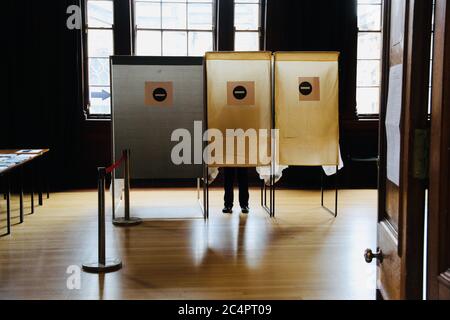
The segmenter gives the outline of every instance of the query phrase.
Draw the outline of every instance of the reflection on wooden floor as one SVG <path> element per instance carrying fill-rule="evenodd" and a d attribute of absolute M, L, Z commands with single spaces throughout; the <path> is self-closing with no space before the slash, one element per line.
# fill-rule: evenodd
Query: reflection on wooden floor
<path fill-rule="evenodd" d="M 81 290 L 67 290 L 67 268 L 72 265 L 80 266 L 84 262 L 97 260 L 97 195 L 95 191 L 53 194 L 43 207 L 37 207 L 35 215 L 27 216 L 24 224 L 13 226 L 12 235 L 0 238 L 0 299 L 373 299 L 375 295 L 375 265 L 365 264 L 363 257 L 363 249 L 376 247 L 376 190 L 345 190 L 340 193 L 339 217 L 335 219 L 320 207 L 320 193 L 316 191 L 282 190 L 277 191 L 277 217 L 271 220 L 259 205 L 259 190 L 251 191 L 251 213 L 247 216 L 241 214 L 225 215 L 221 213 L 223 194 L 221 190 L 211 190 L 211 219 L 207 222 L 201 219 L 195 190 L 181 189 L 133 190 L 131 197 L 133 214 L 147 219 L 141 226 L 127 229 L 112 227 L 110 213 L 107 219 L 107 256 L 121 258 L 124 266 L 121 271 L 103 276 L 81 273 Z M 4 200 L 0 204 L 0 229 L 5 223 Z M 13 201 L 13 216 L 18 216 L 17 201 Z M 149 220 L 164 217 L 171 219 Z"/>

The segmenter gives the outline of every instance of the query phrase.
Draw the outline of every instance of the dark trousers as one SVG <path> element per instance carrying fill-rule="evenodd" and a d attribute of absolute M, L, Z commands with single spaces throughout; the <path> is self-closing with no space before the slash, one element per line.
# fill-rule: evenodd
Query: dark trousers
<path fill-rule="evenodd" d="M 234 201 L 234 182 L 235 172 L 237 175 L 239 190 L 239 202 L 241 207 L 248 207 L 249 201 L 248 178 L 248 168 L 224 168 L 224 184 L 225 194 L 224 199 L 225 207 L 233 207 Z"/>

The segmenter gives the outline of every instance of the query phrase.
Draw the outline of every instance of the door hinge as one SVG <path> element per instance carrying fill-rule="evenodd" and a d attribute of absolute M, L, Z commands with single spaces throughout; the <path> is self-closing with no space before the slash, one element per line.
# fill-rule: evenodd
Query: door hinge
<path fill-rule="evenodd" d="M 430 139 L 429 130 L 425 129 L 416 129 L 414 138 L 413 171 L 413 177 L 419 179 L 427 179 L 429 171 L 429 157 Z"/>

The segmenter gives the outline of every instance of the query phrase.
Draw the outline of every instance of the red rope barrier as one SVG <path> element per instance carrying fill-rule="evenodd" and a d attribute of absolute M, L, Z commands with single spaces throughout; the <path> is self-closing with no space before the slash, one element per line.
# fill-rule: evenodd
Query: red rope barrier
<path fill-rule="evenodd" d="M 123 155 L 119 160 L 112 165 L 110 167 L 106 168 L 106 173 L 108 174 L 115 170 L 116 169 L 122 164 L 125 159 L 125 155 Z"/>

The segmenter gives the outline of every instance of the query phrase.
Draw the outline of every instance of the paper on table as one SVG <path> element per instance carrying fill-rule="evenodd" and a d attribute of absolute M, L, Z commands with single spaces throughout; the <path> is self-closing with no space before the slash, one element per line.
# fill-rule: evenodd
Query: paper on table
<path fill-rule="evenodd" d="M 19 154 L 38 154 L 42 152 L 44 150 L 40 149 L 22 149 L 24 150 L 20 150 L 15 153 Z"/>
<path fill-rule="evenodd" d="M 400 163 L 401 141 L 400 128 L 402 108 L 402 91 L 403 69 L 402 64 L 399 64 L 391 67 L 389 77 L 389 87 L 385 127 L 386 125 L 387 145 L 387 178 L 398 186 L 400 185 Z"/>

